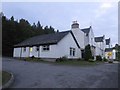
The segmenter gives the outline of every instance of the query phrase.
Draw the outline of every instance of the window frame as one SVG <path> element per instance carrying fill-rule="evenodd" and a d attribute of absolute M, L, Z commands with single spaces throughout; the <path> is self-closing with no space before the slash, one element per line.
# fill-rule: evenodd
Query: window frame
<path fill-rule="evenodd" d="M 42 47 L 42 51 L 50 51 L 50 45 L 43 45 Z"/>
<path fill-rule="evenodd" d="M 76 55 L 76 49 L 72 47 L 70 47 L 70 54 L 68 55 L 75 57 Z"/>

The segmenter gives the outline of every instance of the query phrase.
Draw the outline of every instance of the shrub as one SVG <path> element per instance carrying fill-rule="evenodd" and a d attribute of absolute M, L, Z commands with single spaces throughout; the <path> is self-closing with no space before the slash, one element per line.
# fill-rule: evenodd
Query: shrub
<path fill-rule="evenodd" d="M 103 61 L 108 61 L 108 58 L 107 60 L 104 56 Z"/>
<path fill-rule="evenodd" d="M 102 58 L 99 54 L 97 57 L 96 55 L 96 60 L 101 61 L 102 61 Z"/>
<path fill-rule="evenodd" d="M 56 61 L 57 62 L 67 61 L 68 60 L 66 56 L 62 56 L 64 57 L 57 58 Z"/>
<path fill-rule="evenodd" d="M 94 59 L 94 56 L 92 56 L 92 59 Z"/>
<path fill-rule="evenodd" d="M 31 56 L 32 59 L 36 57 L 32 56 Z"/>
<path fill-rule="evenodd" d="M 85 50 L 84 57 L 85 55 L 84 59 L 87 60 L 91 59 L 92 58 L 92 54 L 90 45 L 86 45 L 88 46 L 85 46 Z"/>

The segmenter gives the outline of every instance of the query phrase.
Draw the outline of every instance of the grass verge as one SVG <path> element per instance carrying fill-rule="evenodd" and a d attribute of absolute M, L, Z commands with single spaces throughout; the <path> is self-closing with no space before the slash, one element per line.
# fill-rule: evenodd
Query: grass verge
<path fill-rule="evenodd" d="M 59 62 L 55 62 L 55 64 L 64 65 L 68 65 L 81 66 L 91 66 L 101 64 L 105 62 L 99 61 L 92 62 L 81 60 L 82 61 L 72 60 L 66 60 L 68 61 Z"/>
<path fill-rule="evenodd" d="M 70 61 L 68 60 L 69 61 L 57 62 L 55 63 L 57 64 L 68 65 L 81 66 L 91 66 L 101 64 L 105 62 L 99 61 L 92 62 L 86 61 L 81 61 L 83 60 L 79 61 L 75 60 Z"/>
<path fill-rule="evenodd" d="M 18 59 L 20 60 L 24 61 L 23 60 L 25 61 L 34 62 L 49 63 L 56 65 L 67 65 L 80 66 L 91 66 L 101 64 L 105 62 L 103 61 L 94 61 L 94 62 L 82 60 L 64 60 L 60 62 L 55 62 L 45 61 L 39 58 L 27 58 L 23 59 Z"/>
<path fill-rule="evenodd" d="M 6 84 L 10 79 L 11 78 L 11 74 L 7 72 L 3 71 L 2 72 L 2 85 Z"/>

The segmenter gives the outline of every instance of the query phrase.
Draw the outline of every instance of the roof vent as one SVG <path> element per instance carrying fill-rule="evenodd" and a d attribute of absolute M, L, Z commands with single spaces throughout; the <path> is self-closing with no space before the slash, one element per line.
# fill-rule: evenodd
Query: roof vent
<path fill-rule="evenodd" d="M 71 26 L 72 29 L 79 28 L 79 23 L 78 25 L 77 21 L 73 21 L 73 24 Z"/>

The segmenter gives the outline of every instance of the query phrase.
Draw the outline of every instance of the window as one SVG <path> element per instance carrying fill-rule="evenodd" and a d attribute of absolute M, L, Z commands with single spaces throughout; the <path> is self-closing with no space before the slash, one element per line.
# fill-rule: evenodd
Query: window
<path fill-rule="evenodd" d="M 26 47 L 25 48 L 24 46 L 23 51 L 26 52 Z"/>
<path fill-rule="evenodd" d="M 39 51 L 39 46 L 36 47 L 36 52 Z"/>
<path fill-rule="evenodd" d="M 72 48 L 70 48 L 70 56 L 72 56 Z"/>
<path fill-rule="evenodd" d="M 49 45 L 44 45 L 46 46 L 42 46 L 42 50 L 45 51 L 49 51 L 50 50 Z"/>
<path fill-rule="evenodd" d="M 75 56 L 75 48 L 73 48 L 73 56 Z"/>
<path fill-rule="evenodd" d="M 71 48 L 70 46 L 70 56 L 75 56 L 75 48 Z"/>

